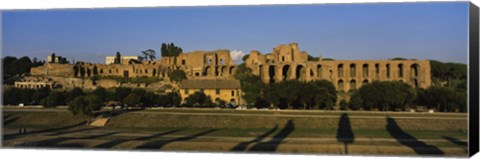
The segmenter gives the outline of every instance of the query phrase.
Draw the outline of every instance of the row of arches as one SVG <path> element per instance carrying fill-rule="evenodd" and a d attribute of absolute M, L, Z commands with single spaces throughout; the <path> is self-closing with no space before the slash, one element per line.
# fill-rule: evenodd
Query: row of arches
<path fill-rule="evenodd" d="M 76 65 L 73 67 L 74 71 L 74 76 L 77 77 L 89 77 L 97 75 L 104 76 L 122 76 L 128 77 L 128 73 L 125 75 L 124 71 L 125 72 L 131 71 L 132 75 L 135 76 L 150 76 L 154 77 L 159 75 L 157 69 L 155 68 L 149 68 L 151 69 L 145 68 L 135 68 L 129 69 L 109 68 L 98 68 L 98 67 L 94 65 L 93 67 L 87 67 L 79 65 Z"/>
<path fill-rule="evenodd" d="M 350 89 L 348 90 L 353 90 L 357 89 L 357 81 L 354 79 L 353 79 L 349 81 L 349 87 Z M 340 81 L 339 79 L 337 83 L 338 89 L 339 90 L 345 90 L 344 86 L 345 87 L 344 81 L 341 78 Z M 366 79 L 362 81 L 362 85 L 368 84 L 370 82 Z"/>
<path fill-rule="evenodd" d="M 414 63 L 414 64 L 410 65 L 410 77 L 418 77 L 418 75 L 420 67 L 418 64 Z M 337 67 L 337 77 L 341 78 L 345 77 L 345 73 L 344 64 L 338 64 Z M 363 64 L 361 73 L 364 78 L 370 77 L 370 73 L 369 64 Z M 349 76 L 352 77 L 357 77 L 357 64 L 350 64 L 349 67 Z M 401 64 L 397 64 L 397 77 L 402 78 L 404 77 L 404 64 L 400 63 Z M 374 66 L 375 77 L 378 78 L 380 74 L 380 64 L 376 63 Z M 387 78 L 391 78 L 391 64 L 387 64 L 385 65 L 386 71 L 386 76 Z M 322 73 L 322 65 L 318 65 L 317 67 L 318 73 L 318 77 L 321 77 Z"/>
<path fill-rule="evenodd" d="M 307 68 L 305 66 L 301 65 L 292 66 L 287 64 L 280 67 L 278 67 L 274 65 L 268 65 L 268 68 L 264 68 L 264 66 L 263 65 L 259 65 L 259 74 L 262 79 L 265 75 L 268 82 L 273 83 L 277 81 L 281 81 L 291 79 L 300 79 L 298 80 L 306 79 L 307 72 Z"/>
<path fill-rule="evenodd" d="M 337 69 L 333 70 L 330 66 L 325 67 L 325 66 L 321 64 L 317 64 L 316 67 L 301 65 L 294 65 L 286 64 L 281 66 L 273 65 L 259 65 L 258 68 L 260 77 L 265 80 L 271 83 L 279 80 L 281 81 L 289 79 L 297 79 L 301 80 L 310 79 L 323 79 L 327 78 L 332 79 L 334 74 L 339 78 L 343 78 L 348 76 L 345 75 L 346 71 L 344 64 L 337 64 Z M 392 73 L 391 64 L 385 64 L 383 69 L 379 63 L 374 64 L 362 64 L 360 70 L 357 70 L 357 64 L 348 64 L 349 77 L 354 78 L 373 78 L 380 79 L 381 70 L 383 70 L 385 74 L 381 76 L 388 79 L 393 77 L 391 75 Z M 405 67 L 403 63 L 401 63 L 396 65 L 397 69 L 393 70 L 397 74 L 396 78 L 405 78 Z M 419 76 L 419 72 L 420 66 L 415 63 L 410 65 L 410 78 L 416 78 Z"/>
<path fill-rule="evenodd" d="M 203 75 L 206 76 L 222 76 L 233 75 L 233 74 L 235 70 L 235 66 L 217 66 L 215 67 L 211 66 L 207 66 L 204 68 Z"/>
<path fill-rule="evenodd" d="M 349 87 L 348 91 L 355 90 L 359 88 L 357 85 L 357 81 L 354 79 L 353 79 L 348 82 L 349 86 Z M 345 83 L 341 78 L 337 83 L 337 89 L 341 91 L 346 91 L 345 88 Z M 410 83 L 414 88 L 418 88 L 419 86 L 418 80 L 416 79 L 411 79 Z M 361 84 L 360 87 L 364 85 L 369 83 L 369 81 L 368 79 L 364 79 Z"/>

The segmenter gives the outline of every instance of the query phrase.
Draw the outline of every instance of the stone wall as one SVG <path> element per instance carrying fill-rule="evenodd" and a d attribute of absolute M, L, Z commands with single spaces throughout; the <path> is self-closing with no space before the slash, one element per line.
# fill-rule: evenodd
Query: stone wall
<path fill-rule="evenodd" d="M 68 77 L 73 75 L 73 65 L 69 64 L 48 63 L 47 63 L 44 64 L 44 65 L 36 67 L 32 67 L 30 71 L 31 75 L 46 76 L 57 76 Z"/>
<path fill-rule="evenodd" d="M 194 51 L 190 53 L 183 53 L 176 57 L 163 57 L 161 61 L 162 68 L 179 69 L 185 71 L 187 78 L 192 79 L 217 78 L 233 78 L 236 66 L 231 58 L 229 50 L 216 50 L 214 51 Z"/>
<path fill-rule="evenodd" d="M 274 49 L 273 53 L 269 55 L 263 55 L 257 51 L 252 51 L 249 57 L 246 61 L 246 66 L 252 69 L 253 73 L 260 76 L 265 83 L 296 79 L 304 81 L 308 81 L 324 79 L 332 82 L 338 90 L 348 91 L 352 89 L 357 89 L 362 85 L 376 80 L 383 81 L 402 81 L 414 87 L 426 88 L 431 85 L 430 65 L 428 60 L 346 60 L 326 61 L 322 60 L 316 61 L 308 61 L 308 54 L 299 50 L 296 43 L 285 45 L 280 45 Z"/>

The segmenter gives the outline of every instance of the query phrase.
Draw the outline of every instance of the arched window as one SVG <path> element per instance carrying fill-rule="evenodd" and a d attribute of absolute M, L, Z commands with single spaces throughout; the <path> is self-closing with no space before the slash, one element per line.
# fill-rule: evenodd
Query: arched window
<path fill-rule="evenodd" d="M 419 66 L 418 64 L 412 64 L 410 68 L 411 73 L 410 71 L 410 73 L 411 75 L 409 76 L 413 77 L 417 77 L 418 76 L 418 72 Z"/>
<path fill-rule="evenodd" d="M 282 74 L 283 80 L 287 79 L 288 78 L 288 74 L 290 71 L 289 72 L 290 66 L 291 65 L 287 65 L 283 66 L 282 70 Z"/>
<path fill-rule="evenodd" d="M 401 78 L 403 77 L 403 64 L 398 64 L 398 77 Z"/>
<path fill-rule="evenodd" d="M 204 76 L 206 76 L 210 74 L 211 68 L 212 67 L 208 66 L 205 68 Z"/>
<path fill-rule="evenodd" d="M 350 90 L 355 90 L 356 88 L 356 81 L 355 80 L 351 80 L 350 83 Z"/>
<path fill-rule="evenodd" d="M 363 85 L 365 85 L 369 83 L 370 82 L 366 79 L 365 79 L 362 84 Z"/>
<path fill-rule="evenodd" d="M 362 73 L 364 78 L 367 78 L 369 75 L 368 64 L 364 64 L 362 67 Z"/>
<path fill-rule="evenodd" d="M 320 78 L 322 78 L 322 72 L 323 70 L 322 65 L 317 65 L 317 76 Z"/>
<path fill-rule="evenodd" d="M 342 91 L 343 89 L 344 91 L 344 84 L 343 80 L 339 80 L 338 83 L 338 90 Z"/>
<path fill-rule="evenodd" d="M 300 79 L 302 76 L 303 78 L 306 73 L 304 68 L 303 65 L 298 65 L 296 69 L 296 73 L 295 77 L 296 79 Z"/>
<path fill-rule="evenodd" d="M 386 67 L 387 71 L 386 74 L 387 78 L 390 78 L 390 64 L 387 64 Z"/>
<path fill-rule="evenodd" d="M 350 67 L 350 77 L 356 77 L 356 64 L 351 64 Z"/>
<path fill-rule="evenodd" d="M 343 64 L 339 64 L 338 67 L 337 71 L 338 69 L 338 77 L 343 77 L 344 73 Z"/>

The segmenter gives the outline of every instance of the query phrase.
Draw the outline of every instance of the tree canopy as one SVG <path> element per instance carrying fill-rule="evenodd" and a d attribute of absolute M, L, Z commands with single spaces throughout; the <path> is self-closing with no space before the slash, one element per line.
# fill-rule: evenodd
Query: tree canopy
<path fill-rule="evenodd" d="M 121 56 L 120 52 L 116 52 L 116 55 L 114 60 L 114 64 L 120 64 L 121 62 Z"/>
<path fill-rule="evenodd" d="M 185 79 L 187 79 L 186 73 L 182 70 L 175 70 L 169 73 L 169 79 L 172 81 L 179 82 Z"/>
<path fill-rule="evenodd" d="M 87 95 L 85 96 L 81 96 L 77 97 L 68 103 L 68 110 L 72 112 L 72 114 L 77 115 L 81 115 L 85 117 L 87 121 L 88 124 L 96 111 L 100 110 L 103 105 L 100 98 L 94 95 Z"/>
<path fill-rule="evenodd" d="M 353 96 L 361 99 L 356 99 L 355 98 L 356 102 L 362 101 L 363 108 L 367 110 L 376 109 L 385 111 L 389 110 L 406 109 L 408 105 L 412 105 L 417 95 L 415 90 L 409 85 L 405 83 L 398 81 L 374 81 L 374 82 L 362 86 L 359 90 L 355 92 Z M 354 107 L 357 106 L 358 103 L 355 103 Z"/>
<path fill-rule="evenodd" d="M 147 49 L 149 50 L 142 51 L 142 55 L 146 61 L 148 59 L 152 60 L 155 60 L 156 58 L 156 54 L 155 50 L 151 49 Z"/>
<path fill-rule="evenodd" d="M 2 58 L 3 70 L 3 74 L 4 82 L 9 84 L 13 83 L 13 80 L 7 80 L 11 78 L 11 77 L 23 75 L 30 73 L 30 69 L 33 67 L 39 66 L 44 64 L 44 61 L 38 61 L 35 57 L 33 62 L 30 58 L 26 56 L 24 56 L 18 59 L 15 57 L 11 56 L 7 56 L 4 58 Z"/>
<path fill-rule="evenodd" d="M 213 103 L 212 102 L 211 97 L 206 95 L 202 92 L 196 92 L 190 95 L 185 99 L 187 106 L 202 107 L 208 107 L 212 106 Z"/>
<path fill-rule="evenodd" d="M 177 56 L 182 53 L 183 53 L 183 52 L 182 48 L 179 47 L 174 45 L 174 43 L 166 44 L 167 43 L 162 43 L 161 47 L 160 51 L 161 49 L 161 56 L 164 57 L 172 57 Z"/>
<path fill-rule="evenodd" d="M 307 58 L 309 62 L 310 61 L 319 61 L 320 58 L 318 57 L 314 57 L 310 55 L 309 54 Z"/>

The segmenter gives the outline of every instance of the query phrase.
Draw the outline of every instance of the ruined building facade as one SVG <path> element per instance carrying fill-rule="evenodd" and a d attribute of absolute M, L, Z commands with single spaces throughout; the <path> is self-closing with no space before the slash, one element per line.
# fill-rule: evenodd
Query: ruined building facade
<path fill-rule="evenodd" d="M 180 69 L 184 71 L 189 79 L 205 79 L 228 78 L 233 78 L 234 73 L 237 66 L 234 63 L 230 55 L 230 50 L 216 50 L 214 51 L 194 51 L 190 53 L 184 53 L 179 55 L 175 57 L 165 57 L 161 59 L 162 66 L 166 68 L 173 69 Z"/>
<path fill-rule="evenodd" d="M 431 85 L 430 65 L 428 60 L 342 60 L 328 61 L 320 59 L 317 61 L 309 61 L 307 53 L 298 49 L 298 44 L 292 43 L 290 44 L 280 45 L 274 48 L 272 53 L 264 55 L 257 51 L 252 51 L 245 62 L 246 66 L 252 69 L 253 73 L 260 76 L 265 83 L 279 82 L 284 80 L 297 79 L 303 81 L 308 81 L 325 79 L 332 82 L 339 91 L 347 91 L 359 88 L 364 84 L 369 83 L 376 80 L 381 81 L 401 81 L 407 83 L 413 87 L 426 88 Z"/>
<path fill-rule="evenodd" d="M 75 64 L 67 64 L 47 63 L 42 66 L 31 68 L 31 74 L 34 75 L 54 76 L 71 77 L 89 77 L 98 76 L 103 77 L 107 76 L 133 78 L 136 77 L 168 77 L 169 72 L 180 69 L 184 71 L 189 79 L 204 79 L 227 78 L 233 78 L 236 66 L 231 59 L 229 50 L 217 50 L 215 51 L 196 51 L 189 53 L 184 53 L 174 57 L 164 57 L 159 60 L 153 61 L 141 61 L 133 59 L 126 61 L 121 64 L 100 64 L 85 62 L 78 62 Z"/>
<path fill-rule="evenodd" d="M 299 50 L 297 43 L 278 45 L 270 54 L 262 54 L 257 51 L 251 51 L 249 56 L 245 61 L 245 65 L 252 69 L 253 73 L 260 76 L 263 82 L 269 83 L 295 79 L 303 81 L 321 80 L 322 79 L 331 81 L 339 91 L 348 91 L 359 88 L 364 84 L 374 81 L 402 81 L 414 87 L 426 88 L 431 85 L 430 61 L 424 60 L 327 60 L 320 59 L 316 61 L 309 61 L 307 52 Z M 167 80 L 169 72 L 176 70 L 182 70 L 186 73 L 188 80 L 215 80 L 220 79 L 224 80 L 233 79 L 237 66 L 233 61 L 228 50 L 217 50 L 213 51 L 195 51 L 188 53 L 183 53 L 174 57 L 163 57 L 159 60 L 153 61 L 142 61 L 131 59 L 120 64 L 99 64 L 84 62 L 78 62 L 74 64 L 46 63 L 42 66 L 31 68 L 31 74 L 35 76 L 47 76 L 51 78 L 56 82 L 66 88 L 81 86 L 87 88 L 94 87 L 97 85 L 104 87 L 116 87 L 121 85 L 120 83 L 103 79 L 96 81 L 84 81 L 85 77 L 91 77 L 95 76 L 106 77 L 110 76 L 131 78 L 140 77 L 154 77 Z"/>

